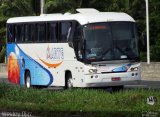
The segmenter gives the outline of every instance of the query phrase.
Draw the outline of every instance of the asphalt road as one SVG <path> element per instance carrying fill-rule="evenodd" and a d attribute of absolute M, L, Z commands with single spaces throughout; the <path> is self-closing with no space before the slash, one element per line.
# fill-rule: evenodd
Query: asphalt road
<path fill-rule="evenodd" d="M 143 79 L 139 85 L 126 85 L 125 88 L 149 88 L 156 89 L 160 89 L 160 81 L 145 81 Z"/>
<path fill-rule="evenodd" d="M 130 88 L 128 89 L 133 88 L 149 88 L 156 89 L 160 89 L 160 81 L 145 81 L 143 79 L 139 85 L 125 85 L 124 88 L 126 89 Z M 0 82 L 1 82 L 5 83 L 10 84 L 6 76 L 0 76 Z M 57 89 L 57 88 L 56 87 L 56 89 Z"/>

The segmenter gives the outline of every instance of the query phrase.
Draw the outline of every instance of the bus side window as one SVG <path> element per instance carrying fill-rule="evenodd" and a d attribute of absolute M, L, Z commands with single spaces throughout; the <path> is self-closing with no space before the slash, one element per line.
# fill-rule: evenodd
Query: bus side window
<path fill-rule="evenodd" d="M 46 38 L 46 27 L 45 23 L 41 23 L 37 24 L 37 41 L 40 42 L 45 42 Z"/>
<path fill-rule="evenodd" d="M 15 25 L 15 42 L 20 42 L 20 38 L 21 30 L 21 26 L 19 25 Z"/>
<path fill-rule="evenodd" d="M 24 35 L 25 34 L 24 40 L 25 42 L 29 42 L 31 37 L 31 28 L 30 24 L 27 24 L 23 27 L 25 27 Z"/>
<path fill-rule="evenodd" d="M 52 42 L 56 43 L 58 38 L 58 27 L 57 23 L 51 22 L 49 23 L 47 23 L 47 40 L 48 42 Z"/>
<path fill-rule="evenodd" d="M 12 27 L 15 27 L 11 24 L 8 24 L 7 29 L 7 42 L 11 43 L 14 42 L 14 28 Z"/>
<path fill-rule="evenodd" d="M 71 22 L 62 22 L 60 28 L 60 37 L 59 42 L 67 42 L 70 36 L 71 30 Z"/>
<path fill-rule="evenodd" d="M 74 33 L 73 40 L 80 40 L 82 35 L 81 26 L 79 23 L 76 23 L 75 29 Z"/>
<path fill-rule="evenodd" d="M 31 32 L 30 36 L 30 40 L 31 42 L 35 42 L 36 38 L 36 24 L 31 24 L 31 30 L 30 34 Z"/>
<path fill-rule="evenodd" d="M 82 41 L 83 43 L 82 38 L 82 30 L 80 29 L 82 29 L 80 24 L 78 23 L 75 24 L 75 26 L 76 24 L 74 33 L 73 38 L 73 42 L 74 48 L 76 52 L 77 59 L 81 61 L 83 56 L 82 53 L 83 55 L 83 45 Z"/>
<path fill-rule="evenodd" d="M 21 42 L 24 42 L 24 25 L 21 25 L 21 31 L 20 36 Z"/>
<path fill-rule="evenodd" d="M 24 38 L 24 29 L 23 24 L 19 25 L 21 24 L 17 24 L 15 27 L 15 38 L 16 42 L 23 42 Z"/>

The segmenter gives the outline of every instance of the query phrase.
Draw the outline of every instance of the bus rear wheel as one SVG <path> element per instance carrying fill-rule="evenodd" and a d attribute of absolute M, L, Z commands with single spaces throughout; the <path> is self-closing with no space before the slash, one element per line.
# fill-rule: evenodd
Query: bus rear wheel
<path fill-rule="evenodd" d="M 70 89 L 73 88 L 73 82 L 72 75 L 69 71 L 69 73 L 67 73 L 66 78 L 66 82 L 65 87 L 66 89 Z"/>
<path fill-rule="evenodd" d="M 31 88 L 31 81 L 30 72 L 27 72 L 25 76 L 25 87 L 27 88 Z"/>

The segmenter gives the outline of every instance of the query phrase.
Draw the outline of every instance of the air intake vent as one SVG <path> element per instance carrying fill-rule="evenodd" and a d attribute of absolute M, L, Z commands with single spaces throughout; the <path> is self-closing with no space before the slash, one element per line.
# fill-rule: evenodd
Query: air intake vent
<path fill-rule="evenodd" d="M 88 13 L 99 13 L 99 11 L 93 8 L 84 8 L 80 9 L 76 9 L 76 11 L 83 14 Z"/>

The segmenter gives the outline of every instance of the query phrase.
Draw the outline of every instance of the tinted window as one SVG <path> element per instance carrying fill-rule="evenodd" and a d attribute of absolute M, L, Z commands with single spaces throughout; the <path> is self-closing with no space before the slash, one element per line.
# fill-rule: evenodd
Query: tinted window
<path fill-rule="evenodd" d="M 18 42 L 20 37 L 20 26 L 16 25 L 15 28 L 15 42 Z"/>
<path fill-rule="evenodd" d="M 24 31 L 25 36 L 24 41 L 27 42 L 31 41 L 31 25 L 30 24 L 26 24 L 24 27 L 25 29 L 25 33 Z"/>
<path fill-rule="evenodd" d="M 21 42 L 24 42 L 25 39 L 24 34 L 24 25 L 21 25 L 21 31 L 20 36 Z"/>
<path fill-rule="evenodd" d="M 76 53 L 76 56 L 78 60 L 82 61 L 82 58 L 83 54 L 82 56 L 83 52 L 83 47 L 82 34 L 82 30 L 81 25 L 77 22 L 75 22 L 73 23 L 74 27 L 72 31 L 73 33 L 73 39 L 72 37 L 73 41 L 74 49 Z"/>
<path fill-rule="evenodd" d="M 65 21 L 63 22 L 35 22 L 27 23 L 9 24 L 7 27 L 7 32 L 8 42 L 13 42 L 13 41 L 21 43 L 23 42 L 28 43 L 38 43 L 38 42 L 42 43 L 42 42 L 46 43 L 51 42 L 51 43 L 62 42 L 67 42 L 72 41 L 73 38 L 76 25 L 76 21 L 75 23 L 72 21 Z"/>
<path fill-rule="evenodd" d="M 78 23 L 77 22 L 75 27 L 74 34 L 73 40 L 74 38 L 74 40 L 81 39 L 82 31 L 81 25 Z"/>
<path fill-rule="evenodd" d="M 45 31 L 46 27 L 45 29 L 45 23 L 39 23 L 41 24 L 37 24 L 37 40 L 35 41 L 44 42 L 46 39 L 46 29 Z"/>
<path fill-rule="evenodd" d="M 59 42 L 67 42 L 70 36 L 71 30 L 71 22 L 62 22 L 61 25 L 60 30 L 61 34 L 60 32 L 60 37 Z"/>
<path fill-rule="evenodd" d="M 14 42 L 14 26 L 10 24 L 7 26 L 7 38 L 8 40 L 6 41 L 10 42 Z"/>
<path fill-rule="evenodd" d="M 125 60 L 123 59 L 132 60 L 137 60 L 139 59 L 138 44 L 138 37 L 137 37 L 135 24 L 132 22 L 107 22 L 105 23 L 99 23 L 89 24 L 84 26 L 84 32 L 85 44 L 85 48 L 86 60 L 91 62 L 96 61 L 117 60 Z"/>
<path fill-rule="evenodd" d="M 47 26 L 47 41 L 50 42 L 57 42 L 58 36 L 58 27 L 57 23 L 55 23 L 51 22 L 53 23 L 48 23 Z"/>
<path fill-rule="evenodd" d="M 31 37 L 30 35 L 30 40 L 31 42 L 35 42 L 37 38 L 36 37 L 36 24 L 31 24 L 30 27 L 31 28 L 30 31 L 31 29 L 30 33 Z"/>
<path fill-rule="evenodd" d="M 20 42 L 24 41 L 24 25 L 22 23 L 21 25 L 19 24 L 17 25 L 15 25 L 15 40 L 16 42 Z"/>

